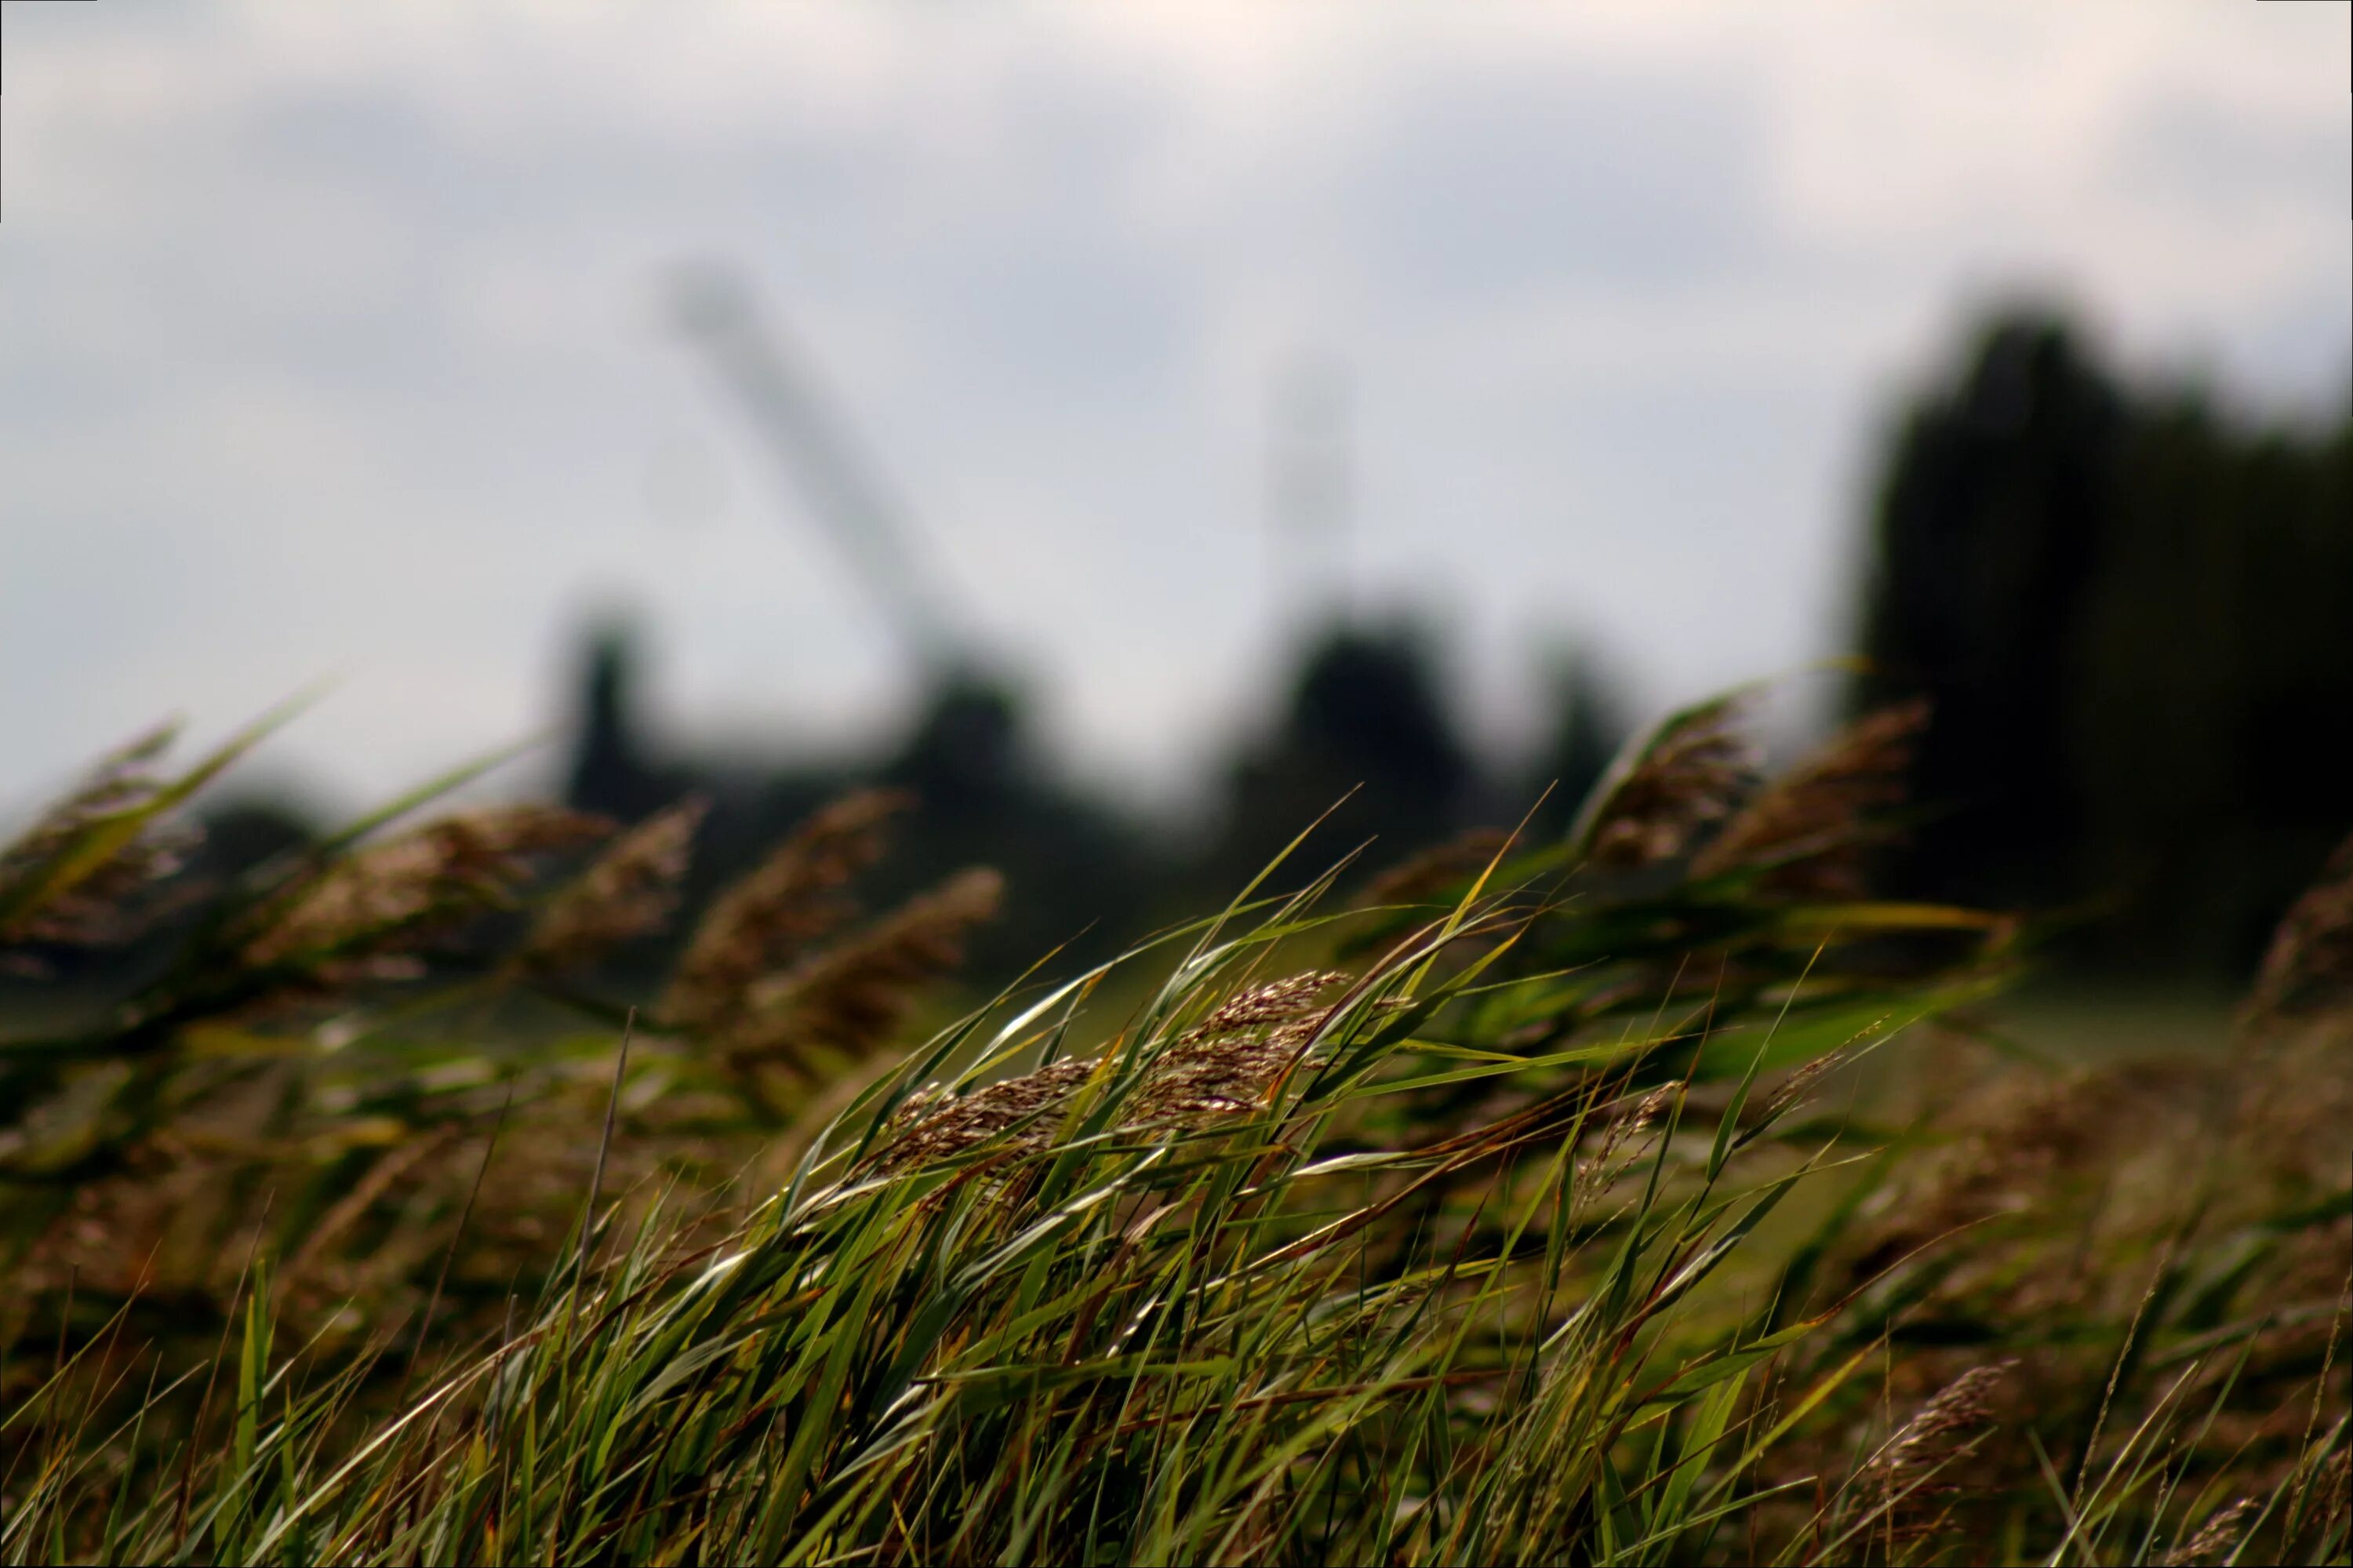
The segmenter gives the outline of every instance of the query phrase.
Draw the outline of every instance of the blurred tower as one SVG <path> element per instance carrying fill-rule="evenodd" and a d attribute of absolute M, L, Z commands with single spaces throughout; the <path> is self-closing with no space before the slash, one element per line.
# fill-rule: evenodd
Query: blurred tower
<path fill-rule="evenodd" d="M 1222 832 L 1209 863 L 1225 893 L 1240 887 L 1294 835 L 1347 796 L 1326 837 L 1285 879 L 1295 884 L 1340 851 L 1372 837 L 1376 863 L 1391 863 L 1464 825 L 1477 795 L 1476 767 L 1450 715 L 1435 652 L 1426 637 L 1407 622 L 1376 628 L 1333 620 L 1303 646 L 1287 705 L 1275 728 L 1233 764 Z"/>
<path fill-rule="evenodd" d="M 632 693 L 638 664 L 638 642 L 633 628 L 617 617 L 607 617 L 592 629 L 585 643 L 576 690 L 578 706 L 570 727 L 575 740 L 565 791 L 567 803 L 628 822 L 642 818 L 668 803 L 672 792 L 645 748 Z"/>
<path fill-rule="evenodd" d="M 964 609 L 905 506 L 887 484 L 802 352 L 758 310 L 749 286 L 723 268 L 706 264 L 680 272 L 673 281 L 676 319 L 720 373 L 784 473 L 883 619 L 921 683 L 916 720 L 904 755 L 894 768 L 934 811 L 971 814 L 1028 785 L 1029 725 L 1021 696 L 984 655 L 968 631 Z"/>
<path fill-rule="evenodd" d="M 1269 457 L 1270 572 L 1293 666 L 1286 705 L 1271 728 L 1231 764 L 1223 821 L 1208 863 L 1219 895 L 1241 886 L 1299 832 L 1346 797 L 1324 842 L 1293 869 L 1301 881 L 1330 856 L 1369 837 L 1377 840 L 1375 863 L 1388 863 L 1461 827 L 1480 791 L 1476 765 L 1453 720 L 1436 649 L 1424 630 L 1403 620 L 1380 626 L 1365 623 L 1354 601 L 1352 565 L 1355 453 L 1351 387 L 1345 366 L 1326 353 L 1301 353 L 1276 376 Z"/>
<path fill-rule="evenodd" d="M 1355 463 L 1352 387 L 1345 366 L 1330 355 L 1303 352 L 1275 379 L 1268 471 L 1268 525 L 1271 573 L 1281 614 L 1289 620 L 1345 620 L 1352 609 L 1351 559 Z"/>
<path fill-rule="evenodd" d="M 1052 947 L 1079 938 L 1076 950 L 1102 955 L 1103 944 L 1133 933 L 1152 875 L 1147 847 L 1130 823 L 1059 781 L 1035 736 L 1026 694 L 970 633 L 969 608 L 825 387 L 806 353 L 759 313 L 749 289 L 725 270 L 704 266 L 680 275 L 674 297 L 678 322 L 716 369 L 803 504 L 883 619 L 919 683 L 913 720 L 901 743 L 864 776 L 913 790 L 921 807 L 894 827 L 892 855 L 869 878 L 877 895 L 905 895 L 964 864 L 990 863 L 1006 874 L 1010 896 L 1004 916 L 976 936 L 972 951 L 981 968 L 1003 972 L 1027 964 Z"/>

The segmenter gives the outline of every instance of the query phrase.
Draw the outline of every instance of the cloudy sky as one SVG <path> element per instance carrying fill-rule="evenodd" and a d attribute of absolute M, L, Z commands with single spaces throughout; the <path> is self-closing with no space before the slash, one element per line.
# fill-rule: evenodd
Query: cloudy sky
<path fill-rule="evenodd" d="M 2347 6 L 2170 2 L 1858 5 L 1031 8 L 460 0 L 100 1 L 7 7 L 0 190 L 0 813 L 161 713 L 215 735 L 322 677 L 335 684 L 263 765 L 354 802 L 546 724 L 562 698 L 571 630 L 596 606 L 634 606 L 655 630 L 655 690 L 673 730 L 841 739 L 904 697 L 907 675 L 882 625 L 663 312 L 660 278 L 682 256 L 725 256 L 747 274 L 876 454 L 980 636 L 1034 675 L 1052 735 L 1087 769 L 1132 783 L 1185 779 L 1262 707 L 1287 609 L 1336 579 L 1364 606 L 1411 606 L 1450 634 L 1458 684 L 1486 733 L 1506 739 L 1548 644 L 1598 638 L 1647 704 L 1808 661 L 1838 648 L 1858 496 L 1888 400 L 1947 355 L 1969 308 L 2021 288 L 2076 300 L 2126 365 L 2211 376 L 2252 410 L 2340 408 L 2353 366 Z M 1266 492 L 1276 386 L 1303 362 L 1344 366 L 1353 407 L 1352 527 L 1317 567 L 1275 547 Z"/>

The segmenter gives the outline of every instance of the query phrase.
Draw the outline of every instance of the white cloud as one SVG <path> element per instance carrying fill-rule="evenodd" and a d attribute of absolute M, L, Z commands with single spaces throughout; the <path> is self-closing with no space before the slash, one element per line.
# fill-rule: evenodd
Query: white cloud
<path fill-rule="evenodd" d="M 320 673 L 356 673 L 280 749 L 349 793 L 386 789 L 549 716 L 567 616 L 628 594 L 661 618 L 665 693 L 687 724 L 764 721 L 837 735 L 895 688 L 889 642 L 719 395 L 659 322 L 657 269 L 706 249 L 752 268 L 919 514 L 993 633 L 1039 666 L 1066 737 L 1133 775 L 1197 765 L 1275 645 L 1261 496 L 1270 378 L 1301 348 L 1322 344 L 1354 365 L 1360 432 L 1356 572 L 1368 593 L 1454 603 L 1490 719 L 1519 677 L 1526 629 L 1573 620 L 1613 639 L 1658 696 L 1790 663 L 1832 646 L 1858 470 L 1883 395 L 1940 350 L 1962 298 L 2026 276 L 2088 300 L 2137 358 L 2211 361 L 2249 393 L 2308 401 L 2342 395 L 2349 344 L 2343 7 L 2033 4 L 1014 9 L 756 5 L 108 4 L 11 10 L 0 300 L 0 649 L 16 680 L 2 802 L 160 710 L 186 706 L 223 727 Z M 663 523 L 644 497 L 648 462 L 688 439 L 715 457 L 727 503 L 697 528 Z"/>

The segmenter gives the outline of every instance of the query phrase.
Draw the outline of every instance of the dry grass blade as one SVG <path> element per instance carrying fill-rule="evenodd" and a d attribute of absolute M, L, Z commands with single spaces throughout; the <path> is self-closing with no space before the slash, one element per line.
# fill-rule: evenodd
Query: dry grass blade
<path fill-rule="evenodd" d="M 459 812 L 332 863 L 279 904 L 276 915 L 244 946 L 243 961 L 254 968 L 326 966 L 340 978 L 406 973 L 403 957 L 484 910 L 505 906 L 530 874 L 529 857 L 584 846 L 611 831 L 605 820 L 554 807 L 522 805 Z"/>
<path fill-rule="evenodd" d="M 677 906 L 695 834 L 710 806 L 707 799 L 691 797 L 659 812 L 617 838 L 582 875 L 551 900 L 517 959 L 522 968 L 545 974 L 562 973 L 596 961 L 622 945 L 659 929 Z"/>
<path fill-rule="evenodd" d="M 905 1021 L 922 983 L 950 971 L 962 961 L 965 938 L 974 927 L 994 916 L 1003 902 L 1003 879 L 991 868 L 971 868 L 910 901 L 869 930 L 814 955 L 771 981 L 752 987 L 747 1013 L 723 1039 L 728 1054 L 740 1063 L 776 1058 L 797 1059 L 811 1047 L 862 1055 L 888 1039 Z"/>
<path fill-rule="evenodd" d="M 913 803 L 902 791 L 862 790 L 843 797 L 818 810 L 763 863 L 717 899 L 693 933 L 663 1000 L 660 1013 L 667 1024 L 709 1030 L 729 1022 L 743 1009 L 748 990 L 763 975 L 786 965 L 798 947 L 837 927 L 853 910 L 841 890 L 856 874 L 880 856 L 882 822 Z"/>
<path fill-rule="evenodd" d="M 1875 836 L 1872 814 L 1903 802 L 1915 745 L 1930 716 L 1925 699 L 1880 708 L 1850 725 L 1795 768 L 1762 789 L 1694 860 L 1693 873 L 1703 877 L 1757 868 L 1759 891 L 1799 898 L 1844 899 L 1864 895 L 1860 853 Z"/>
<path fill-rule="evenodd" d="M 1700 834 L 1729 813 L 1755 779 L 1757 763 L 1754 747 L 1740 731 L 1746 704 L 1736 694 L 1713 700 L 1673 715 L 1623 756 L 1596 791 L 1572 834 L 1592 863 L 1615 870 L 1637 869 L 1672 860 L 1686 853 Z"/>
<path fill-rule="evenodd" d="M 2247 1016 L 2254 1021 L 2323 1011 L 2353 994 L 2353 838 L 2348 838 L 2331 855 L 2316 882 L 2287 910 L 2263 958 L 2247 1003 Z"/>

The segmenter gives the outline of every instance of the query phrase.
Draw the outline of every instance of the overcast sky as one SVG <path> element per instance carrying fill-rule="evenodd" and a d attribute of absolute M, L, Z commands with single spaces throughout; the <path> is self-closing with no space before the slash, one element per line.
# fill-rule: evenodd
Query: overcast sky
<path fill-rule="evenodd" d="M 0 249 L 0 812 L 165 712 L 212 736 L 324 676 L 333 694 L 276 743 L 263 768 L 356 803 L 549 722 L 563 698 L 571 629 L 596 605 L 637 606 L 655 630 L 654 693 L 678 732 L 840 738 L 906 690 L 894 644 L 661 310 L 662 269 L 698 253 L 734 260 L 834 390 L 988 641 L 1034 674 L 1050 734 L 1092 773 L 1137 783 L 1193 774 L 1255 715 L 1303 574 L 1270 545 L 1266 474 L 1277 378 L 1305 357 L 1344 364 L 1353 390 L 1355 511 L 1344 570 L 1359 603 L 1414 606 L 1451 635 L 1455 678 L 1486 734 L 1505 738 L 1550 642 L 1598 638 L 1648 704 L 1795 664 L 1839 648 L 1859 495 L 1889 398 L 1945 357 L 1972 305 L 2021 287 L 2075 299 L 2128 366 L 2208 373 L 2257 410 L 2341 408 L 2353 351 L 2347 5 L 2205 3 L 1407 6 L 1032 8 L 723 4 L 100 0 L 6 7 Z"/>

